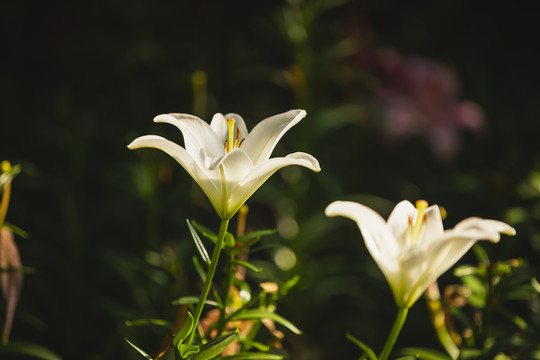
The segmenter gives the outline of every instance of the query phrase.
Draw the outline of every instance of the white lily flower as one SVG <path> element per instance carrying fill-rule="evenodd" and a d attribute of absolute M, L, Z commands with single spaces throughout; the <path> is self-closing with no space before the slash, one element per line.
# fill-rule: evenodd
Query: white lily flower
<path fill-rule="evenodd" d="M 345 201 L 337 201 L 330 204 L 325 212 L 328 217 L 343 216 L 356 221 L 364 238 L 367 249 L 383 273 L 391 288 L 397 305 L 401 308 L 410 308 L 431 283 L 451 267 L 479 240 L 499 241 L 500 233 L 515 235 L 515 229 L 503 222 L 472 217 L 459 222 L 452 230 L 444 230 L 438 205 L 429 206 L 426 201 L 418 201 L 416 209 L 408 200 L 398 203 L 386 222 L 380 215 L 371 209 L 358 203 Z"/>
<path fill-rule="evenodd" d="M 160 136 L 150 135 L 138 137 L 127 148 L 134 149 L 145 147 L 152 147 L 162 150 L 178 161 L 199 185 L 208 197 L 221 219 L 230 219 L 251 195 L 277 170 L 288 165 L 300 165 L 317 172 L 321 170 L 319 164 L 314 157 L 306 153 L 298 152 L 283 157 L 269 158 L 277 143 L 286 132 L 306 115 L 305 110 L 290 110 L 290 111 L 267 118 L 254 127 L 249 135 L 243 118 L 236 114 L 215 114 L 209 124 L 197 117 L 186 114 L 163 114 L 154 118 L 154 122 L 164 122 L 176 126 L 183 134 L 185 148 Z"/>

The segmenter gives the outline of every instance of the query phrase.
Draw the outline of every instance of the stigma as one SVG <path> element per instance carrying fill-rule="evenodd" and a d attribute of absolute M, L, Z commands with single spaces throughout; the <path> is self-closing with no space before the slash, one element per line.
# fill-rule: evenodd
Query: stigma
<path fill-rule="evenodd" d="M 236 130 L 236 134 L 235 135 L 234 128 L 235 122 L 234 118 L 229 118 L 228 120 L 227 118 L 228 132 L 228 139 L 224 142 L 225 151 L 228 153 L 232 150 L 236 148 L 240 148 L 245 139 L 246 138 L 240 139 L 240 130 L 237 126 Z"/>

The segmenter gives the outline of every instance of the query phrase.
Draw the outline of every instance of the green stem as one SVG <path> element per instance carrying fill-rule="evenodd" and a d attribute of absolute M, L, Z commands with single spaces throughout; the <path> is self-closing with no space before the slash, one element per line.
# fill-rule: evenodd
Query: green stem
<path fill-rule="evenodd" d="M 219 258 L 222 246 L 228 227 L 229 219 L 223 219 L 222 218 L 218 235 L 213 253 L 208 271 L 204 282 L 203 287 L 194 315 L 194 321 L 195 327 L 190 334 L 187 340 L 186 344 L 191 344 L 193 338 L 205 303 L 210 289 L 212 284 L 212 280 L 214 276 Z"/>
<path fill-rule="evenodd" d="M 392 349 L 403 326 L 408 313 L 408 308 L 399 308 L 398 313 L 394 322 L 393 326 L 389 335 L 382 351 L 379 357 L 379 360 L 386 360 L 388 357 Z"/>

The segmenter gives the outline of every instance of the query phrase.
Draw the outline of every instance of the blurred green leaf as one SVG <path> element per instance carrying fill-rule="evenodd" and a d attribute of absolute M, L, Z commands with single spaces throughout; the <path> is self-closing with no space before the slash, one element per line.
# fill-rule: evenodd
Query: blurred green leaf
<path fill-rule="evenodd" d="M 132 343 L 126 338 L 125 337 L 126 342 L 131 346 L 143 356 L 147 359 L 152 360 L 153 360 L 151 356 L 150 356 L 145 352 L 141 349 Z"/>
<path fill-rule="evenodd" d="M 473 247 L 473 251 L 478 259 L 480 263 L 481 263 L 487 266 L 488 265 L 490 264 L 490 260 L 488 255 L 485 249 L 478 243 L 476 243 Z"/>
<path fill-rule="evenodd" d="M 192 258 L 193 264 L 197 273 L 202 281 L 204 282 L 206 278 L 206 273 L 203 269 L 199 261 L 195 255 Z"/>
<path fill-rule="evenodd" d="M 462 265 L 457 267 L 456 267 L 453 272 L 456 277 L 462 277 L 468 275 L 477 275 L 478 273 L 478 269 L 476 266 L 466 265 Z"/>
<path fill-rule="evenodd" d="M 138 319 L 136 320 L 126 320 L 125 322 L 126 326 L 130 327 L 146 325 L 155 325 L 160 327 L 164 327 L 168 329 L 172 329 L 173 325 L 170 321 L 165 320 L 161 319 Z"/>
<path fill-rule="evenodd" d="M 233 360 L 280 360 L 284 358 L 284 356 L 274 354 L 262 353 L 241 353 L 233 355 L 227 356 L 222 357 L 222 359 Z"/>
<path fill-rule="evenodd" d="M 29 235 L 27 232 L 20 228 L 14 225 L 7 222 L 4 222 L 3 225 L 4 226 L 8 228 L 14 233 L 22 238 L 26 239 L 27 237 L 28 239 Z"/>
<path fill-rule="evenodd" d="M 199 253 L 204 262 L 208 265 L 210 265 L 210 258 L 199 236 L 194 228 L 191 224 L 188 218 L 186 221 L 194 242 Z"/>
<path fill-rule="evenodd" d="M 262 270 L 262 268 L 260 268 L 246 261 L 238 260 L 233 260 L 232 263 L 235 264 L 243 266 L 257 273 L 260 273 Z"/>
<path fill-rule="evenodd" d="M 256 239 L 258 240 L 262 237 L 269 235 L 275 234 L 277 231 L 277 229 L 267 229 L 265 230 L 253 231 L 247 234 L 240 237 L 236 240 L 239 243 L 246 243 L 249 241 Z"/>
<path fill-rule="evenodd" d="M 346 337 L 346 338 L 355 344 L 361 349 L 365 352 L 364 353 L 365 357 L 370 359 L 373 360 L 377 360 L 377 357 L 372 349 L 366 344 L 355 337 L 348 333 L 347 332 Z"/>
<path fill-rule="evenodd" d="M 405 348 L 399 350 L 398 353 L 402 355 L 414 353 L 416 357 L 414 357 L 411 359 L 417 358 L 423 360 L 453 360 L 450 356 L 444 353 L 435 350 L 424 348 L 409 347 Z M 407 357 L 403 358 L 404 359 Z"/>
<path fill-rule="evenodd" d="M 468 298 L 469 305 L 479 308 L 484 308 L 486 304 L 486 284 L 478 276 L 470 275 L 460 277 L 463 283 L 471 290 L 471 294 Z"/>
<path fill-rule="evenodd" d="M 301 277 L 297 274 L 295 274 L 292 278 L 288 280 L 279 287 L 278 293 L 280 296 L 284 296 L 297 284 Z"/>
<path fill-rule="evenodd" d="M 396 360 L 413 360 L 418 358 L 420 356 L 416 354 L 414 355 L 408 355 L 404 357 L 397 358 Z"/>
<path fill-rule="evenodd" d="M 296 334 L 300 335 L 302 332 L 295 326 L 290 322 L 276 313 L 267 310 L 257 309 L 252 310 L 245 310 L 241 312 L 234 314 L 231 318 L 231 320 L 249 320 L 270 319 L 284 326 Z"/>
<path fill-rule="evenodd" d="M 199 296 L 186 296 L 173 300 L 170 305 L 176 305 L 193 304 L 197 304 L 199 300 Z M 206 305 L 217 306 L 218 306 L 218 303 L 212 300 L 207 299 L 205 302 Z"/>

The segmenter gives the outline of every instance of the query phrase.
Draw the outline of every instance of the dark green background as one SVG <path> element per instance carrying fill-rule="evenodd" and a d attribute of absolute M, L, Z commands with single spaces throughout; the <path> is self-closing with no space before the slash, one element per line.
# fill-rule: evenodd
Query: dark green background
<path fill-rule="evenodd" d="M 155 115 L 170 112 L 195 112 L 191 75 L 199 69 L 207 74 L 208 101 L 203 116 L 208 121 L 214 112 L 238 112 L 244 117 L 249 129 L 265 117 L 294 108 L 305 108 L 309 115 L 285 136 L 274 156 L 302 150 L 317 156 L 323 170 L 319 175 L 304 169 L 287 169 L 270 179 L 250 200 L 249 226 L 256 229 L 274 227 L 280 216 L 293 215 L 301 230 L 295 240 L 271 239 L 292 248 L 298 256 L 297 268 L 287 274 L 277 274 L 282 280 L 299 272 L 302 281 L 277 310 L 305 332 L 301 337 L 288 333 L 285 343 L 294 359 L 358 358 L 360 352 L 343 337 L 347 330 L 379 350 L 393 320 L 394 306 L 389 289 L 365 249 L 359 233 L 352 222 L 324 217 L 324 207 L 335 199 L 359 200 L 387 215 L 393 202 L 423 198 L 448 209 L 447 228 L 469 215 L 504 220 L 508 210 L 518 208 L 525 214 L 515 225 L 519 234 L 487 249 L 494 259 L 524 257 L 539 271 L 538 190 L 528 197 L 518 190 L 528 186 L 532 171 L 540 171 L 538 137 L 540 112 L 538 22 L 534 12 L 522 4 L 476 1 L 304 1 L 298 6 L 280 1 L 173 1 L 126 0 L 68 1 L 7 0 L 0 3 L 0 158 L 23 165 L 23 173 L 13 182 L 12 199 L 7 220 L 27 230 L 31 238 L 17 240 L 24 264 L 34 270 L 26 278 L 11 338 L 42 344 L 68 360 L 137 358 L 122 339 L 127 335 L 150 351 L 160 343 L 160 331 L 125 328 L 124 319 L 175 316 L 169 301 L 198 289 L 190 260 L 195 251 L 184 220 L 189 217 L 217 230 L 219 221 L 186 172 L 158 150 L 129 151 L 125 146 L 138 135 L 161 134 L 181 144 L 180 134 L 171 126 L 151 123 Z M 351 36 L 357 45 L 369 38 L 368 48 L 393 47 L 405 55 L 421 56 L 443 62 L 456 70 L 462 85 L 459 97 L 479 103 L 486 113 L 487 131 L 481 138 L 464 132 L 461 150 L 451 162 L 438 161 L 423 138 L 413 138 L 388 147 L 381 126 L 381 112 L 374 98 L 374 74 L 354 62 L 354 54 L 340 53 L 335 45 Z M 413 308 L 398 344 L 438 348 L 422 299 Z M 175 264 L 166 269 L 148 264 L 148 251 L 162 252 L 165 246 L 173 251 Z M 302 69 L 306 83 L 293 87 L 282 74 L 296 68 Z M 299 27 L 307 32 L 305 38 L 287 35 Z M 456 282 L 448 273 L 441 281 Z M 469 254 L 463 261 L 475 261 Z"/>

